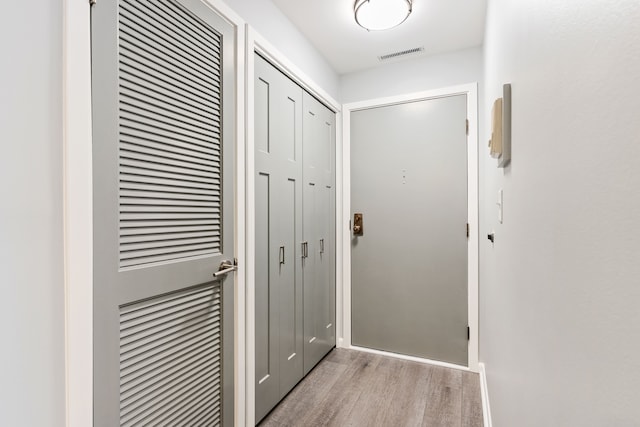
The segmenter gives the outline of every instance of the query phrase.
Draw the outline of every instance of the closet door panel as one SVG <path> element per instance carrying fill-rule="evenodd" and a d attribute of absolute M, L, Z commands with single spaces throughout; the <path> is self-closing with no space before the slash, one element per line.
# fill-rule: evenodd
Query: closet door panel
<path fill-rule="evenodd" d="M 301 243 L 302 239 L 302 163 L 302 89 L 262 58 L 256 55 L 255 139 L 257 179 L 256 184 L 256 293 L 256 419 L 260 420 L 303 378 L 303 308 Z M 268 289 L 263 288 L 264 277 L 267 270 L 270 280 Z M 268 194 L 264 194 L 266 184 L 260 183 L 268 175 Z M 264 337 L 267 330 L 269 334 L 268 339 Z M 268 225 L 264 220 L 269 215 Z M 270 368 L 267 375 L 265 365 Z M 268 245 L 262 242 L 268 239 Z"/>
<path fill-rule="evenodd" d="M 304 328 L 304 371 L 305 375 L 319 362 L 323 355 L 320 343 L 323 337 L 320 333 L 319 320 L 320 309 L 319 304 L 319 292 L 320 284 L 318 266 L 318 260 L 316 254 L 318 246 L 316 243 L 318 239 L 318 184 L 305 180 L 303 199 L 304 235 L 306 248 L 303 260 Z"/>
<path fill-rule="evenodd" d="M 286 77 L 281 74 L 282 88 L 278 96 L 278 108 L 273 115 L 278 135 L 279 161 L 280 165 L 278 173 L 280 182 L 278 210 L 279 232 L 281 251 L 278 267 L 280 278 L 279 282 L 280 332 L 279 354 L 280 372 L 280 398 L 284 397 L 303 377 L 303 357 L 302 332 L 303 326 L 302 309 L 302 261 L 301 257 L 302 221 L 302 89 Z"/>
<path fill-rule="evenodd" d="M 305 92 L 304 98 L 303 148 L 304 164 L 303 174 L 304 180 L 304 238 L 308 246 L 308 256 L 304 258 L 304 317 L 305 373 L 309 372 L 335 344 L 334 309 L 331 305 L 335 300 L 334 274 L 329 270 L 332 263 L 331 249 L 334 233 L 331 229 L 330 217 L 334 216 L 334 205 L 330 195 L 333 190 L 332 171 L 333 157 L 332 138 L 329 131 L 333 125 L 332 113 L 313 97 Z"/>
<path fill-rule="evenodd" d="M 273 113 L 276 109 L 275 95 L 278 91 L 278 76 L 265 62 L 256 60 L 255 67 L 255 157 L 256 245 L 255 291 L 255 381 L 256 419 L 261 419 L 276 405 L 280 398 L 279 389 L 279 304 L 278 269 L 274 267 L 274 262 L 278 262 L 279 243 L 278 234 L 278 212 L 274 209 L 278 206 L 279 182 L 277 174 L 279 164 L 274 145 L 275 141 L 274 129 L 270 122 Z"/>
<path fill-rule="evenodd" d="M 317 148 L 320 161 L 319 166 L 319 179 L 320 185 L 319 190 L 321 214 L 317 221 L 320 227 L 319 238 L 321 246 L 318 258 L 319 262 L 318 270 L 321 283 L 319 291 L 319 299 L 318 303 L 320 307 L 319 322 L 323 338 L 322 343 L 324 353 L 330 351 L 335 345 L 335 187 L 334 182 L 335 122 L 335 115 L 325 107 L 320 104 L 317 140 Z"/>
<path fill-rule="evenodd" d="M 320 218 L 321 230 L 320 237 L 321 247 L 319 254 L 319 274 L 321 278 L 319 304 L 321 308 L 319 315 L 319 322 L 322 328 L 323 344 L 328 351 L 335 346 L 335 240 L 333 237 L 335 233 L 334 220 L 335 213 L 334 204 L 335 193 L 332 186 L 326 185 L 321 186 L 321 204 L 322 218 Z"/>

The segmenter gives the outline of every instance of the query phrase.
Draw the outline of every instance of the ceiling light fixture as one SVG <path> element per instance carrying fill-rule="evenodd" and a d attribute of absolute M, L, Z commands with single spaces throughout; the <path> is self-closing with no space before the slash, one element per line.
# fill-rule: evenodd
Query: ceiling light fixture
<path fill-rule="evenodd" d="M 355 21 L 362 27 L 370 31 L 379 31 L 393 28 L 404 22 L 408 17 L 412 10 L 412 0 L 356 0 L 354 7 Z"/>

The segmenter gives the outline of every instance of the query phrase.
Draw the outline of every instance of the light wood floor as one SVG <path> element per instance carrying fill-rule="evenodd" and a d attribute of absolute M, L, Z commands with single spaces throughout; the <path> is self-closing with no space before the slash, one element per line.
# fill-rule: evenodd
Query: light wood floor
<path fill-rule="evenodd" d="M 307 427 L 324 426 L 360 426 L 375 427 L 379 426 L 476 427 L 483 427 L 479 380 L 477 374 L 344 349 L 334 349 L 262 422 L 259 427 L 303 426 Z"/>

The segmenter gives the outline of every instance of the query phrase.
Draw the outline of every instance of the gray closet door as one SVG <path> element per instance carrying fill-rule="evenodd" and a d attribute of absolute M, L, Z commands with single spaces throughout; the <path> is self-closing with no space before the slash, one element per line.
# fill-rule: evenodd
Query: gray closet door
<path fill-rule="evenodd" d="M 234 111 L 234 29 L 200 0 L 159 0 L 155 1 L 117 0 L 97 2 L 92 8 L 92 70 L 94 207 L 94 426 L 175 425 L 233 425 L 233 274 L 212 277 L 224 260 L 233 260 L 234 224 L 233 141 Z"/>
<path fill-rule="evenodd" d="M 303 100 L 304 117 L 303 126 L 303 153 L 304 161 L 303 176 L 304 182 L 303 205 L 303 232 L 306 247 L 303 256 L 304 288 L 304 370 L 306 375 L 335 345 L 335 196 L 334 187 L 335 115 L 309 94 L 304 93 Z"/>
<path fill-rule="evenodd" d="M 302 262 L 301 258 L 302 216 L 302 89 L 262 58 L 256 54 L 255 69 L 255 102 L 256 226 L 256 275 L 255 279 L 256 307 L 256 362 L 255 369 L 256 391 L 256 420 L 260 420 L 289 392 L 302 377 Z"/>

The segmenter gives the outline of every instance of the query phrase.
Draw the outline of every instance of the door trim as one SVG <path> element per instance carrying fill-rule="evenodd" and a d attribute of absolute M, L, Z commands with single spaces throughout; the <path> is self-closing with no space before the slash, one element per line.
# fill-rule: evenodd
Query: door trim
<path fill-rule="evenodd" d="M 91 53 L 90 6 L 88 1 L 64 0 L 63 9 L 63 107 L 64 241 L 65 315 L 65 367 L 66 427 L 82 427 L 92 425 L 93 421 L 93 225 L 91 87 Z M 236 425 L 245 425 L 245 350 L 244 346 L 245 320 L 245 230 L 244 226 L 245 216 L 245 154 L 243 145 L 245 125 L 244 69 L 245 45 L 244 21 L 228 6 L 221 0 L 202 0 L 212 9 L 231 24 L 235 31 L 236 81 L 236 117 L 234 142 L 236 149 L 235 249 L 239 264 L 235 280 L 235 305 L 234 310 L 235 346 L 235 405 L 234 414 Z"/>
<path fill-rule="evenodd" d="M 246 186 L 245 202 L 246 210 L 246 226 L 245 230 L 246 242 L 245 252 L 246 278 L 246 304 L 245 309 L 246 317 L 244 321 L 246 329 L 246 369 L 245 380 L 246 399 L 245 416 L 246 424 L 237 424 L 251 426 L 255 425 L 255 282 L 255 184 L 253 178 L 255 167 L 254 130 L 254 87 L 255 53 L 259 53 L 279 70 L 324 104 L 336 114 L 336 182 L 340 183 L 341 141 L 341 105 L 255 30 L 247 24 L 246 29 L 246 46 L 244 59 L 246 66 L 245 91 L 246 95 L 246 116 L 245 145 L 246 161 L 245 168 L 246 174 L 243 178 Z M 343 274 L 339 271 L 341 254 L 340 245 L 336 244 L 336 290 Z M 336 190 L 336 216 L 339 217 L 341 196 L 338 183 Z M 339 226 L 335 242 L 341 241 Z"/>
<path fill-rule="evenodd" d="M 468 319 L 470 330 L 468 353 L 468 368 L 450 364 L 446 366 L 478 372 L 478 351 L 479 263 L 479 211 L 478 188 L 478 107 L 477 82 L 427 91 L 416 92 L 395 96 L 366 100 L 343 105 L 342 118 L 343 125 L 342 144 L 342 168 L 337 167 L 337 172 L 341 172 L 342 192 L 342 198 L 337 207 L 341 209 L 338 221 L 338 241 L 341 247 L 342 277 L 337 283 L 337 313 L 341 313 L 337 318 L 337 347 L 364 350 L 352 345 L 351 336 L 351 239 L 349 225 L 351 212 L 350 199 L 351 192 L 350 119 L 351 112 L 371 108 L 388 106 L 417 101 L 460 95 L 467 95 L 467 118 L 469 122 L 469 130 L 467 138 L 468 150 L 468 218 L 470 229 L 468 244 Z M 421 362 L 439 364 L 443 362 L 436 362 L 425 359 L 419 359 Z M 381 352 L 388 355 L 398 357 L 398 354 Z"/>

